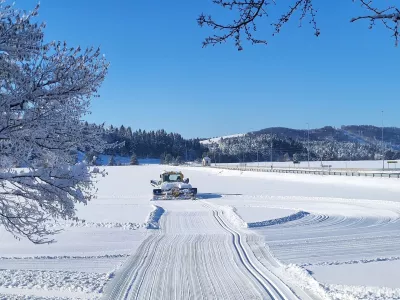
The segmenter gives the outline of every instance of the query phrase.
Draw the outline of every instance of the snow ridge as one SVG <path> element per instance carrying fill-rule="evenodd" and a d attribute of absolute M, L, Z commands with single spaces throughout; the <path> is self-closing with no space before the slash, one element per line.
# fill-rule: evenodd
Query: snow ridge
<path fill-rule="evenodd" d="M 297 265 L 293 264 L 285 265 L 285 270 L 287 275 L 299 286 L 304 290 L 308 290 L 322 299 L 332 299 L 328 295 L 323 286 L 316 280 L 304 269 Z"/>
<path fill-rule="evenodd" d="M 302 211 L 300 211 L 298 212 L 285 217 L 274 219 L 257 222 L 253 222 L 247 223 L 247 227 L 249 228 L 256 227 L 260 227 L 276 225 L 292 221 L 300 219 L 310 214 L 310 213 Z"/>
<path fill-rule="evenodd" d="M 0 294 L 0 300 L 71 300 L 71 298 L 69 297 L 51 297 L 53 296 L 48 297 L 44 296 L 24 295 L 4 294 Z M 98 297 L 94 297 L 93 300 L 97 299 L 101 299 Z"/>
<path fill-rule="evenodd" d="M 389 299 L 393 300 L 400 299 L 400 289 L 395 289 L 384 287 L 375 287 L 355 286 L 335 285 L 331 285 L 327 284 L 323 286 L 329 295 L 333 300 L 349 299 L 359 299 L 374 300 Z"/>
<path fill-rule="evenodd" d="M 389 261 L 393 261 L 400 260 L 400 257 L 382 257 L 384 258 L 366 259 L 357 260 L 343 261 L 323 262 L 313 264 L 313 263 L 302 264 L 301 267 L 313 266 L 317 266 L 336 265 L 355 264 L 359 264 L 376 262 Z"/>
<path fill-rule="evenodd" d="M 224 211 L 225 216 L 228 218 L 231 223 L 240 228 L 249 228 L 262 227 L 276 225 L 300 219 L 310 214 L 310 213 L 302 211 L 280 218 L 268 220 L 255 222 L 246 222 L 242 219 L 238 213 L 236 208 L 231 206 L 224 206 L 220 208 Z"/>
<path fill-rule="evenodd" d="M 131 256 L 128 254 L 105 254 L 107 255 L 89 256 L 30 256 L 22 257 L 24 256 L 8 257 L 0 257 L 0 260 L 27 260 L 32 259 L 30 260 L 37 259 L 93 259 L 108 258 L 112 259 L 113 258 L 123 258 Z"/>
<path fill-rule="evenodd" d="M 122 223 L 118 222 L 88 222 L 84 220 L 78 220 L 80 221 L 70 222 L 66 222 L 61 225 L 64 227 L 81 227 L 102 228 L 119 228 L 127 230 L 136 230 L 140 228 L 141 224 L 129 222 Z M 56 224 L 54 225 L 50 224 L 49 227 L 58 227 L 62 224 Z"/>
<path fill-rule="evenodd" d="M 231 223 L 235 226 L 241 228 L 246 228 L 248 227 L 247 224 L 239 215 L 236 208 L 231 206 L 221 206 L 222 211 L 223 209 L 224 214 Z"/>
<path fill-rule="evenodd" d="M 24 270 L 0 270 L 0 287 L 10 288 L 56 290 L 77 292 L 90 293 L 101 293 L 105 284 L 113 275 L 112 273 L 87 273 L 83 272 L 61 271 Z"/>
<path fill-rule="evenodd" d="M 159 221 L 162 215 L 165 211 L 162 207 L 154 205 L 152 205 L 154 209 L 150 213 L 147 218 L 145 223 L 145 227 L 148 229 L 159 229 Z"/>

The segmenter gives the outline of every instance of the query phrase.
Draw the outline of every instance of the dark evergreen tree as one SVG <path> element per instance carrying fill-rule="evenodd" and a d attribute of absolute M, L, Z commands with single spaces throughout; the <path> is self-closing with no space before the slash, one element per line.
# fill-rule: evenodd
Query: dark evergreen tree
<path fill-rule="evenodd" d="M 133 153 L 130 160 L 130 165 L 139 165 L 139 163 L 137 157 L 135 153 Z"/>
<path fill-rule="evenodd" d="M 114 156 L 111 156 L 110 160 L 109 161 L 108 166 L 115 166 L 116 164 L 116 162 Z"/>

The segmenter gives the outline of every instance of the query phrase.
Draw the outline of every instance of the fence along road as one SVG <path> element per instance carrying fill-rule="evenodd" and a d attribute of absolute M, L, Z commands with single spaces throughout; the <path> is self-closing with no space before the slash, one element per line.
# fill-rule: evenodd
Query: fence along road
<path fill-rule="evenodd" d="M 211 165 L 212 168 L 233 170 L 246 171 L 261 172 L 284 173 L 301 174 L 324 175 L 346 176 L 369 177 L 389 178 L 393 178 L 400 179 L 400 170 L 392 171 L 374 171 L 358 169 L 345 170 L 341 169 L 318 169 L 314 168 L 310 169 L 298 168 L 300 169 L 292 168 L 276 167 L 256 166 L 248 166 L 245 164 L 236 165 L 222 164 Z"/>

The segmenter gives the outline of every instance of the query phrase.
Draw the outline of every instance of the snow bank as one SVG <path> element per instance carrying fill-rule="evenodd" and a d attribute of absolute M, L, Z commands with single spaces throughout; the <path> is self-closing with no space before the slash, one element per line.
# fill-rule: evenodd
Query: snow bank
<path fill-rule="evenodd" d="M 233 198 L 230 205 L 237 207 L 237 212 L 241 217 L 241 218 L 247 222 L 258 222 L 264 220 L 269 220 L 281 218 L 296 213 L 302 209 L 288 209 L 276 208 L 275 205 L 270 205 L 270 203 L 265 203 L 260 205 L 260 203 L 254 202 L 250 199 L 244 203 L 238 203 Z"/>
<path fill-rule="evenodd" d="M 140 228 L 141 224 L 129 222 L 88 222 L 84 220 L 78 220 L 80 221 L 76 221 L 66 222 L 61 225 L 65 228 L 68 227 L 80 227 L 99 228 L 119 228 L 127 230 L 136 230 Z M 49 224 L 49 227 L 59 227 L 59 225 L 55 224 Z"/>
<path fill-rule="evenodd" d="M 235 207 L 229 206 L 221 206 L 221 208 L 224 214 L 231 223 L 235 226 L 241 228 L 247 228 L 247 224 L 237 213 L 237 211 Z"/>
<path fill-rule="evenodd" d="M 285 217 L 269 220 L 262 221 L 258 222 L 253 222 L 247 223 L 247 227 L 251 228 L 254 227 L 260 227 L 276 225 L 292 221 L 300 219 L 310 214 L 308 212 L 300 211 L 298 212 Z"/>
<path fill-rule="evenodd" d="M 289 264 L 284 267 L 287 275 L 291 278 L 290 279 L 303 289 L 309 291 L 317 296 L 322 299 L 330 299 L 327 293 L 321 284 L 317 281 L 304 269 L 298 266 L 293 264 Z"/>
<path fill-rule="evenodd" d="M 0 260 L 19 260 L 38 259 L 91 259 L 110 258 L 110 259 L 117 258 L 124 258 L 130 256 L 129 254 L 105 254 L 107 255 L 87 256 L 30 256 L 24 257 L 20 256 L 12 257 L 0 257 Z"/>
<path fill-rule="evenodd" d="M 57 290 L 88 293 L 101 293 L 105 284 L 113 275 L 112 273 L 104 273 L 100 274 L 96 273 L 74 272 L 68 271 L 52 271 L 30 270 L 0 270 L 0 287 L 9 288 L 31 289 L 46 290 Z"/>
<path fill-rule="evenodd" d="M 68 297 L 53 297 L 39 296 L 29 295 L 25 295 L 1 294 L 0 292 L 0 300 L 69 300 L 72 298 Z M 98 298 L 92 298 L 95 299 L 100 299 Z"/>
<path fill-rule="evenodd" d="M 285 217 L 274 219 L 255 222 L 245 222 L 240 216 L 237 212 L 237 208 L 230 206 L 221 206 L 222 209 L 225 215 L 232 224 L 238 227 L 243 228 L 249 228 L 269 226 L 276 225 L 296 220 L 298 220 L 310 214 L 308 212 L 300 211 L 294 214 L 289 215 Z"/>
<path fill-rule="evenodd" d="M 324 266 L 335 265 L 356 264 L 371 263 L 378 262 L 391 261 L 395 261 L 400 260 L 400 257 L 384 257 L 380 258 L 368 259 L 355 260 L 343 261 L 323 262 L 312 264 L 313 263 L 304 264 L 300 265 L 303 267 L 312 266 Z"/>
<path fill-rule="evenodd" d="M 145 223 L 145 227 L 148 229 L 159 229 L 159 221 L 161 217 L 164 212 L 164 209 L 161 207 L 160 206 L 152 205 L 154 209 L 148 216 Z"/>
<path fill-rule="evenodd" d="M 378 300 L 386 299 L 400 299 L 400 289 L 394 289 L 383 287 L 373 287 L 355 286 L 333 285 L 323 285 L 323 286 L 332 300 L 352 299 Z"/>
<path fill-rule="evenodd" d="M 61 228 L 76 227 L 97 228 L 120 228 L 126 230 L 136 230 L 142 227 L 144 225 L 142 224 L 131 222 L 89 222 L 85 220 L 78 220 L 76 221 L 66 221 L 62 223 L 58 224 L 48 224 L 48 227 L 53 227 L 61 229 Z"/>

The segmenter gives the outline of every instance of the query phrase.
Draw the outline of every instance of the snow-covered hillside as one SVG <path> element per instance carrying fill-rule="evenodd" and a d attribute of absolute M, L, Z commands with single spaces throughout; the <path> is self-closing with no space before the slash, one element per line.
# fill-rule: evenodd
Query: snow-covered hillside
<path fill-rule="evenodd" d="M 229 135 L 213 138 L 201 141 L 200 142 L 201 144 L 206 145 L 213 143 L 217 143 L 222 139 L 228 139 L 237 137 L 241 137 L 245 135 L 246 134 L 232 134 L 234 135 Z"/>
<path fill-rule="evenodd" d="M 109 175 L 98 182 L 98 197 L 86 206 L 78 206 L 78 215 L 86 222 L 60 222 L 59 227 L 65 230 L 57 236 L 58 243 L 47 245 L 34 245 L 25 240 L 19 241 L 0 228 L 0 299 L 38 299 L 172 299 L 206 298 L 213 299 L 353 299 L 400 299 L 400 286 L 396 273 L 400 258 L 400 185 L 397 179 L 324 177 L 308 175 L 245 172 L 196 167 L 181 167 L 182 172 L 199 191 L 199 199 L 195 201 L 150 201 L 152 189 L 149 183 L 150 179 L 157 179 L 160 172 L 170 166 L 149 165 L 139 166 L 105 167 Z"/>

